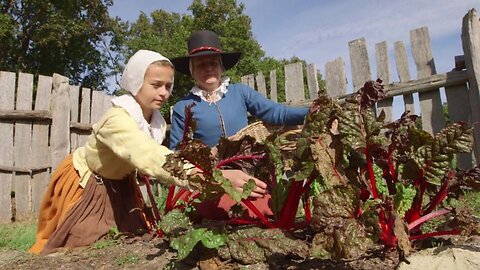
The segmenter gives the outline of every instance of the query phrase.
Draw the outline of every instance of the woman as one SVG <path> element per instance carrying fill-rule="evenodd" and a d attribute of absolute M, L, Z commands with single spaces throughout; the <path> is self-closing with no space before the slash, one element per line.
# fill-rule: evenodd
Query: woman
<path fill-rule="evenodd" d="M 199 139 L 211 147 L 217 145 L 221 136 L 230 137 L 248 124 L 248 113 L 268 123 L 279 125 L 295 125 L 302 124 L 309 108 L 292 108 L 273 102 L 248 86 L 241 84 L 231 84 L 229 77 L 222 77 L 223 72 L 231 68 L 239 61 L 241 54 L 236 52 L 230 53 L 222 51 L 219 38 L 213 31 L 203 30 L 192 33 L 188 41 L 188 55 L 171 59 L 176 70 L 193 78 L 196 85 L 190 90 L 190 94 L 176 103 L 173 109 L 170 139 L 170 149 L 177 148 L 183 135 L 185 106 L 195 103 L 192 112 L 197 125 L 194 137 Z"/>
<path fill-rule="evenodd" d="M 212 31 L 204 30 L 192 33 L 188 40 L 188 56 L 173 58 L 172 61 L 177 71 L 190 76 L 194 79 L 195 85 L 187 96 L 176 103 L 173 109 L 172 122 L 170 133 L 170 149 L 178 149 L 184 132 L 185 106 L 195 103 L 191 110 L 196 121 L 196 129 L 193 136 L 211 147 L 217 145 L 221 137 L 230 137 L 248 125 L 248 113 L 268 123 L 279 125 L 295 125 L 302 124 L 309 108 L 292 108 L 274 102 L 266 98 L 248 86 L 241 84 L 231 84 L 229 77 L 222 77 L 223 72 L 231 68 L 239 61 L 241 54 L 237 52 L 230 53 L 222 51 L 218 35 Z M 229 209 L 236 203 L 225 194 L 219 200 L 211 201 L 205 201 L 195 207 L 202 217 L 210 219 L 228 219 Z M 272 215 L 269 205 L 270 194 L 265 196 L 258 196 L 252 202 L 264 215 Z M 249 210 L 247 216 L 255 217 L 254 213 Z"/>
<path fill-rule="evenodd" d="M 54 173 L 41 205 L 36 242 L 29 251 L 36 254 L 46 254 L 54 252 L 61 248 L 71 248 L 90 245 L 103 236 L 114 226 L 121 232 L 137 233 L 146 231 L 150 226 L 143 211 L 143 200 L 135 177 L 138 173 L 151 176 L 166 184 L 174 184 L 188 189 L 188 183 L 172 176 L 162 168 L 167 155 L 172 152 L 161 144 L 165 136 L 166 126 L 165 121 L 158 110 L 170 96 L 174 80 L 174 68 L 169 60 L 156 52 L 140 50 L 130 58 L 123 72 L 121 86 L 130 93 L 111 100 L 114 106 L 106 112 L 99 122 L 93 125 L 93 130 L 85 146 L 77 149 L 62 162 Z M 224 171 L 224 176 L 231 179 L 234 186 L 241 185 L 251 177 L 240 171 Z M 264 192 L 264 188 L 257 188 L 254 193 L 258 196 Z M 192 169 L 189 173 L 195 173 Z"/>

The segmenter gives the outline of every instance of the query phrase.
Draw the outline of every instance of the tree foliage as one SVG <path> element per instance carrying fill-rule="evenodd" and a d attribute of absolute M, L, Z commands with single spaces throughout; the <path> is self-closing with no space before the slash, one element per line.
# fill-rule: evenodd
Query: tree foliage
<path fill-rule="evenodd" d="M 250 17 L 244 14 L 245 8 L 243 3 L 238 4 L 236 0 L 194 0 L 188 9 L 192 14 L 184 14 L 172 13 L 162 10 L 154 11 L 149 15 L 142 13 L 137 20 L 118 29 L 113 42 L 115 50 L 127 58 L 117 59 L 117 75 L 122 68 L 122 62 L 139 49 L 148 49 L 157 51 L 169 58 L 187 55 L 187 40 L 190 34 L 194 31 L 206 29 L 214 31 L 220 36 L 223 50 L 230 52 L 237 51 L 242 53 L 242 58 L 236 66 L 224 73 L 231 78 L 233 82 L 239 82 L 242 75 L 262 72 L 267 78 L 272 70 L 276 70 L 278 101 L 285 101 L 284 84 L 284 64 L 302 61 L 306 68 L 306 62 L 296 57 L 289 60 L 277 60 L 271 57 L 265 57 L 265 53 L 253 35 Z M 174 103 L 180 98 L 186 95 L 193 85 L 192 78 L 176 73 L 174 94 L 170 99 L 170 104 Z M 265 80 L 269 89 L 269 80 Z M 168 114 L 167 105 L 164 113 Z"/>
<path fill-rule="evenodd" d="M 212 30 L 219 34 L 224 50 L 229 52 L 238 51 L 243 54 L 239 63 L 225 74 L 235 82 L 239 82 L 241 77 L 247 74 L 257 74 L 261 72 L 268 78 L 271 70 L 276 70 L 278 101 L 285 101 L 284 86 L 284 65 L 301 60 L 306 68 L 305 62 L 296 57 L 278 60 L 272 57 L 267 57 L 253 35 L 250 17 L 245 14 L 245 5 L 234 0 L 193 0 L 186 13 L 182 14 L 163 10 L 156 10 L 148 14 L 142 12 L 134 22 L 128 22 L 109 16 L 108 9 L 113 4 L 113 0 L 74 0 L 66 2 L 55 0 L 0 0 L 0 39 L 0 69 L 48 75 L 59 73 L 68 77 L 72 83 L 97 89 L 117 90 L 117 94 L 125 93 L 120 86 L 121 73 L 127 59 L 139 49 L 147 49 L 159 52 L 169 58 L 187 55 L 187 39 L 193 31 L 205 29 Z M 174 93 L 169 102 L 164 108 L 164 114 L 168 116 L 168 107 L 187 94 L 193 85 L 192 78 L 176 73 Z M 113 84 L 106 78 L 115 78 Z M 267 88 L 271 87 L 267 78 Z"/>
<path fill-rule="evenodd" d="M 69 1 L 47 0 L 0 0 L 1 13 L 0 18 L 0 69 L 5 70 L 29 72 L 36 75 L 41 74 L 50 75 L 56 72 L 64 75 L 71 79 L 72 83 L 79 83 L 90 87 L 97 88 L 102 86 L 107 73 L 106 68 L 108 63 L 106 53 L 100 49 L 111 33 L 112 25 L 116 22 L 108 15 L 108 7 L 112 5 L 112 0 L 77 0 Z"/>

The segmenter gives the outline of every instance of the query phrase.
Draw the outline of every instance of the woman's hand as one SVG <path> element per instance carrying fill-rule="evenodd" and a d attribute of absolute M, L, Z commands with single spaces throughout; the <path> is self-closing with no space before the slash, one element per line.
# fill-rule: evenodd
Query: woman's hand
<path fill-rule="evenodd" d="M 256 185 L 252 192 L 249 196 L 252 197 L 257 198 L 261 198 L 265 195 L 267 186 L 265 183 L 258 179 L 247 174 L 240 170 L 222 170 L 222 172 L 223 176 L 231 181 L 233 187 L 238 191 L 243 191 L 243 185 L 247 183 L 250 179 L 254 180 Z"/>

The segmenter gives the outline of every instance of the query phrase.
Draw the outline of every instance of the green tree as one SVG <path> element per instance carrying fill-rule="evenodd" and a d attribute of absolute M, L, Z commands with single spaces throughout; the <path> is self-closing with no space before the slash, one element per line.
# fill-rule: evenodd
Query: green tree
<path fill-rule="evenodd" d="M 157 51 L 170 58 L 186 55 L 187 51 L 187 39 L 193 31 L 204 29 L 215 31 L 221 38 L 222 46 L 225 51 L 239 51 L 244 53 L 240 63 L 226 73 L 234 81 L 239 81 L 242 75 L 254 72 L 258 69 L 259 62 L 264 53 L 258 43 L 254 38 L 251 29 L 251 20 L 247 15 L 243 14 L 244 10 L 243 4 L 238 5 L 235 0 L 227 0 L 223 1 L 215 0 L 200 1 L 194 0 L 189 9 L 193 15 L 172 13 L 162 10 L 153 11 L 149 16 L 142 13 L 136 21 L 128 25 L 128 29 L 122 28 L 116 29 L 116 36 L 113 41 L 115 51 L 119 51 L 126 59 L 138 49 L 148 49 Z M 186 95 L 193 85 L 191 78 L 177 73 L 175 80 L 175 92 L 169 102 L 173 104 L 180 98 Z M 121 64 L 117 64 L 117 70 L 121 71 Z M 168 114 L 166 105 L 163 113 Z"/>
<path fill-rule="evenodd" d="M 189 9 L 192 13 L 193 17 L 193 26 L 192 31 L 206 29 L 212 30 L 220 36 L 222 44 L 223 50 L 228 51 L 237 51 L 242 52 L 242 57 L 240 63 L 226 73 L 229 76 L 235 81 L 239 81 L 242 75 L 252 73 L 258 71 L 261 58 L 266 54 L 253 36 L 250 17 L 244 14 L 244 3 L 237 4 L 236 0 L 208 0 L 204 1 L 198 0 L 194 0 Z"/>
<path fill-rule="evenodd" d="M 150 15 L 141 13 L 137 20 L 131 23 L 120 23 L 115 27 L 111 50 L 119 52 L 115 70 L 119 74 L 126 59 L 139 49 L 147 49 L 157 51 L 170 58 L 187 55 L 187 39 L 193 31 L 207 29 L 216 32 L 221 38 L 223 50 L 231 52 L 238 51 L 242 53 L 242 58 L 237 65 L 225 73 L 235 82 L 239 82 L 242 75 L 257 73 L 261 71 L 268 77 L 272 69 L 277 71 L 278 96 L 280 101 L 285 101 L 284 84 L 284 65 L 302 60 L 295 57 L 289 60 L 277 60 L 271 57 L 265 57 L 265 53 L 253 36 L 250 17 L 244 14 L 245 7 L 242 3 L 238 4 L 236 0 L 194 0 L 188 9 L 192 14 L 184 14 L 172 13 L 162 10 L 153 11 Z M 173 105 L 178 99 L 186 95 L 193 85 L 192 79 L 177 72 L 175 79 L 174 92 L 168 103 L 162 110 L 165 116 L 169 115 L 169 105 Z M 119 88 L 118 94 L 124 93 Z M 266 85 L 269 89 L 269 79 Z"/>
<path fill-rule="evenodd" d="M 48 0 L 0 0 L 0 9 L 2 13 L 0 17 L 0 69 L 5 70 L 29 72 L 36 75 L 40 74 L 51 75 L 56 72 L 65 75 L 74 83 L 99 89 L 103 88 L 108 66 L 108 56 L 101 48 L 108 47 L 108 41 L 111 37 L 113 25 L 119 21 L 111 18 L 108 13 L 108 7 L 112 5 L 112 0 L 74 0 L 70 1 Z"/>

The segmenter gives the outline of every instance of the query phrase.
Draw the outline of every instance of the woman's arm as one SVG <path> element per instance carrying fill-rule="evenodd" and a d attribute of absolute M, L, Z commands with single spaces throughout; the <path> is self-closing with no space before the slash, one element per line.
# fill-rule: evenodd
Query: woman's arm
<path fill-rule="evenodd" d="M 296 125 L 303 124 L 304 119 L 308 112 L 308 107 L 292 107 L 277 103 L 271 100 L 266 98 L 260 93 L 245 85 L 240 85 L 240 89 L 246 100 L 247 109 L 251 114 L 260 119 L 264 121 L 272 124 L 281 125 Z"/>

